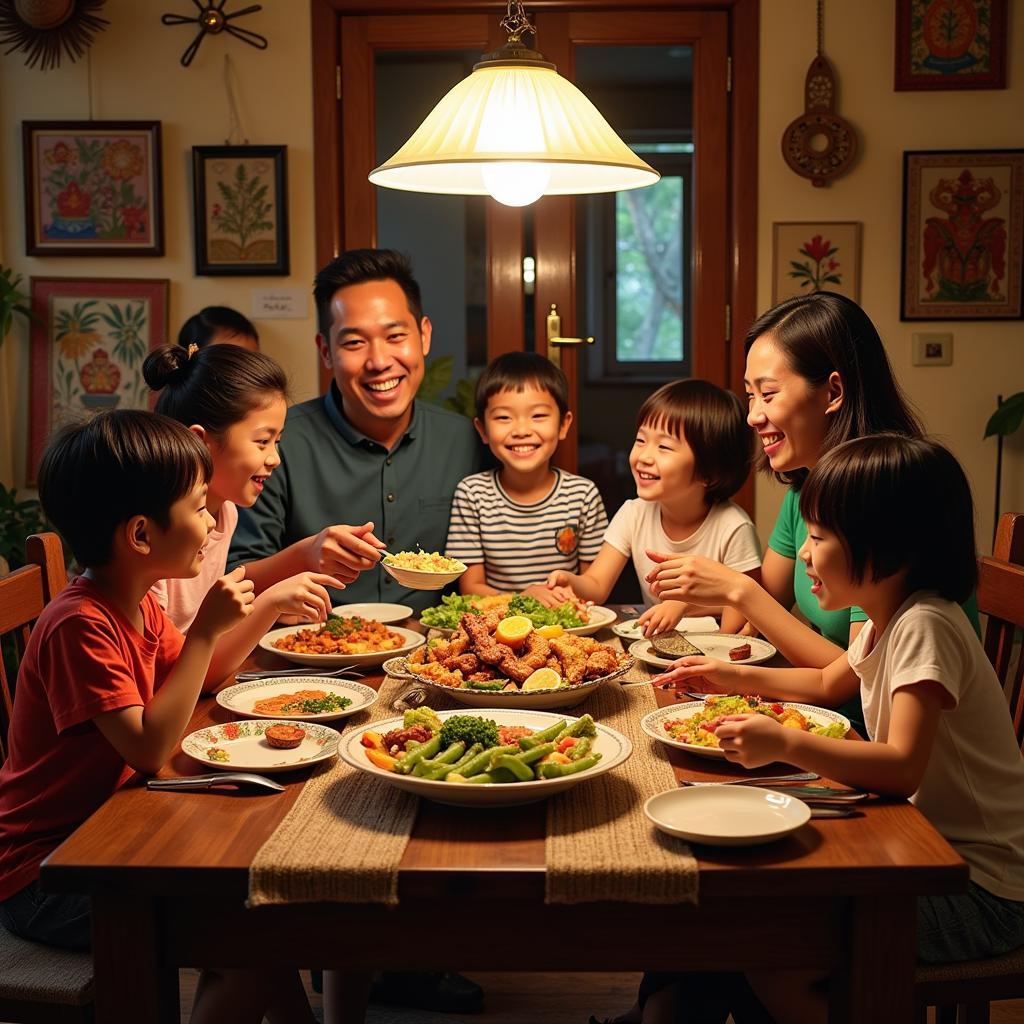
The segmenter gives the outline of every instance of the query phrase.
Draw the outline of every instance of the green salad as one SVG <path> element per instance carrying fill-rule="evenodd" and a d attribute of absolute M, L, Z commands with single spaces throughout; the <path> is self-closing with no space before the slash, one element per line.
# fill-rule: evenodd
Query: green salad
<path fill-rule="evenodd" d="M 420 617 L 424 625 L 444 629 L 456 629 L 463 614 L 483 614 L 498 609 L 506 615 L 522 615 L 528 617 L 535 627 L 557 624 L 566 629 L 578 627 L 586 624 L 577 609 L 570 601 L 552 609 L 547 608 L 534 598 L 519 594 L 511 596 L 504 608 L 493 599 L 483 599 L 475 595 L 447 595 L 442 597 L 442 604 L 425 610 Z M 486 601 L 487 605 L 481 609 L 480 601 Z"/>

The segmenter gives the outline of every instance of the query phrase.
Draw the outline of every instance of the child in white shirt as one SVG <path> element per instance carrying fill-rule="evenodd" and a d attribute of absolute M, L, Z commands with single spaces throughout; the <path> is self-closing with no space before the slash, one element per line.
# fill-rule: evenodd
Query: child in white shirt
<path fill-rule="evenodd" d="M 755 528 L 748 514 L 729 500 L 746 480 L 750 470 L 752 439 L 741 403 L 736 396 L 705 380 L 677 380 L 658 389 L 643 404 L 637 417 L 638 429 L 629 460 L 639 497 L 624 503 L 605 532 L 603 545 L 592 565 L 579 575 L 557 570 L 548 576 L 548 587 L 570 587 L 581 598 L 602 604 L 631 557 L 641 584 L 646 610 L 639 620 L 647 636 L 674 628 L 690 607 L 679 601 L 658 602 L 645 579 L 656 565 L 649 553 L 700 554 L 759 579 L 762 552 Z M 736 632 L 746 624 L 742 615 L 730 608 L 721 609 L 723 632 Z"/>

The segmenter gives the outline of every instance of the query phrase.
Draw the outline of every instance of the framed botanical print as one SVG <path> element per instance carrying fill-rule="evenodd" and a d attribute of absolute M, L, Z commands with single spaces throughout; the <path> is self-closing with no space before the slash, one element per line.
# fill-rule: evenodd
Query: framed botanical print
<path fill-rule="evenodd" d="M 37 318 L 31 330 L 30 357 L 30 411 L 28 465 L 29 481 L 34 481 L 40 455 L 51 433 L 62 425 L 103 410 L 118 408 L 150 408 L 153 396 L 142 377 L 142 364 L 149 351 L 167 342 L 168 280 L 51 278 L 31 278 L 32 309 Z"/>
<path fill-rule="evenodd" d="M 161 256 L 164 250 L 161 164 L 160 121 L 109 122 L 105 121 L 23 122 L 23 145 L 26 223 L 26 253 L 31 256 Z"/>
<path fill-rule="evenodd" d="M 1007 22 L 1008 0 L 896 0 L 895 90 L 1001 89 L 1006 87 Z"/>
<path fill-rule="evenodd" d="M 197 275 L 287 275 L 289 271 L 286 165 L 286 146 L 244 146 L 193 147 L 195 250 L 195 271 Z"/>
<path fill-rule="evenodd" d="M 773 226 L 773 305 L 791 297 L 822 291 L 833 291 L 859 302 L 860 275 L 861 224 L 857 222 L 776 222 Z"/>
<path fill-rule="evenodd" d="M 1022 290 L 1024 275 L 1024 150 L 925 151 L 904 153 L 904 167 L 901 320 L 995 319 L 1014 319 L 1023 317 Z"/>

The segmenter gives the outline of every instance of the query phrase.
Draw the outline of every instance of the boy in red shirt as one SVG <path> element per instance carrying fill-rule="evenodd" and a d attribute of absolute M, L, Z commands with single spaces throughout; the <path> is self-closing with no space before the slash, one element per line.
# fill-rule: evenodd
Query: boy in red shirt
<path fill-rule="evenodd" d="M 250 612 L 254 590 L 242 567 L 214 582 L 186 638 L 173 626 L 149 591 L 157 580 L 197 576 L 213 519 L 204 506 L 211 465 L 207 448 L 192 432 L 169 418 L 142 411 L 119 410 L 62 430 L 51 442 L 40 464 L 39 489 L 43 508 L 85 570 L 48 604 L 35 625 L 20 668 L 9 736 L 9 757 L 0 770 L 0 923 L 23 938 L 72 949 L 90 949 L 90 912 L 88 896 L 43 893 L 38 884 L 39 864 L 136 772 L 155 773 L 169 759 L 187 726 L 206 678 L 217 639 Z M 279 995 L 272 990 L 279 979 L 252 980 L 246 972 L 217 972 L 200 985 L 193 1021 L 214 1019 L 215 1007 L 229 997 L 234 1014 L 251 1002 L 255 1021 Z M 277 1017 L 281 1020 L 312 1020 L 304 996 L 305 1014 Z M 286 981 L 293 995 L 297 977 Z"/>

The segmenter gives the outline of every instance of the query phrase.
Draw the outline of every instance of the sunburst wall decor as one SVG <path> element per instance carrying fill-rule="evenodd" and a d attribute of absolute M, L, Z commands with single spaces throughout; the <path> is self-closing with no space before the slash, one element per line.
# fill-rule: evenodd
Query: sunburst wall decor
<path fill-rule="evenodd" d="M 91 45 L 95 35 L 110 23 L 97 14 L 106 0 L 0 0 L 0 46 L 6 46 L 5 55 L 21 51 L 25 53 L 25 64 L 32 69 L 38 65 L 44 71 L 58 67 L 63 55 L 73 62 L 82 57 Z"/>

